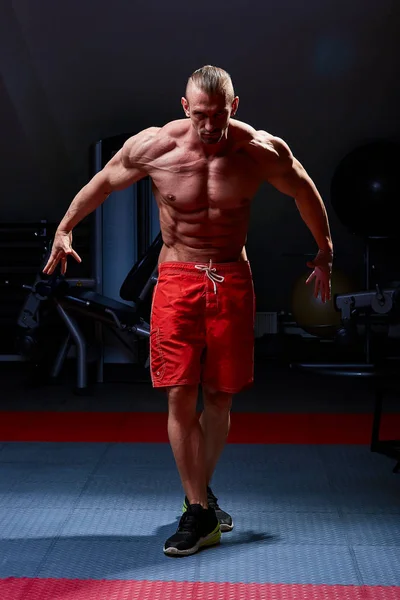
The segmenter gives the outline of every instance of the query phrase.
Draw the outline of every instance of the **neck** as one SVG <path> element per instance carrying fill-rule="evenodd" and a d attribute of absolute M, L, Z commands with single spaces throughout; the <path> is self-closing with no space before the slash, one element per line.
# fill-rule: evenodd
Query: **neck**
<path fill-rule="evenodd" d="M 199 141 L 199 145 L 201 146 L 201 150 L 205 156 L 209 157 L 223 154 L 226 152 L 228 145 L 228 140 L 224 137 L 221 141 L 216 144 L 205 144 Z"/>
<path fill-rule="evenodd" d="M 207 144 L 201 141 L 196 131 L 192 128 L 190 135 L 190 143 L 197 151 L 201 152 L 204 156 L 209 157 L 224 154 L 229 146 L 228 131 L 226 131 L 221 139 L 218 143 L 212 144 Z"/>

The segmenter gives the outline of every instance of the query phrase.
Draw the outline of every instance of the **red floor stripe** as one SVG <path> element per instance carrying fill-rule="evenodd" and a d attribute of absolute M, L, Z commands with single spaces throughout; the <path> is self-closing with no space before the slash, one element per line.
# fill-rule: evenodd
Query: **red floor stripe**
<path fill-rule="evenodd" d="M 321 585 L 218 583 L 142 581 L 101 581 L 85 580 L 8 578 L 0 581 L 0 600 L 369 600 L 400 600 L 400 587 Z"/>
<path fill-rule="evenodd" d="M 167 413 L 143 413 L 57 412 L 0 412 L 0 441 L 90 442 L 138 442 L 167 443 Z M 328 444 L 369 444 L 372 426 L 372 414 L 291 414 L 239 413 L 233 412 L 231 418 L 231 428 L 228 443 L 265 443 Z M 400 414 L 385 414 L 382 420 L 381 439 L 398 439 L 400 435 Z"/>

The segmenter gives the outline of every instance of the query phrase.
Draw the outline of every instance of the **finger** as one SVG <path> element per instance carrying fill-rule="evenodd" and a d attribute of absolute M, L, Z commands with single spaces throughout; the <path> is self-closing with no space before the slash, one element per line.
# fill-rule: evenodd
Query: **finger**
<path fill-rule="evenodd" d="M 329 279 L 325 284 L 325 291 L 326 301 L 330 301 L 331 299 L 331 287 Z"/>
<path fill-rule="evenodd" d="M 307 267 L 308 267 L 312 269 L 316 268 L 315 267 L 315 265 L 313 261 L 309 261 L 306 263 Z"/>
<path fill-rule="evenodd" d="M 67 268 L 67 257 L 65 256 L 61 258 L 61 274 L 64 275 L 65 275 Z"/>
<path fill-rule="evenodd" d="M 321 287 L 323 291 L 324 301 L 325 302 L 326 302 L 331 299 L 330 298 L 330 281 L 328 276 L 324 276 L 321 280 Z"/>
<path fill-rule="evenodd" d="M 315 269 L 306 280 L 306 284 L 309 284 L 312 280 L 316 278 L 316 276 Z"/>
<path fill-rule="evenodd" d="M 43 270 L 44 273 L 49 275 L 53 272 L 56 265 L 57 264 L 54 258 L 50 258 L 45 267 Z"/>
<path fill-rule="evenodd" d="M 329 301 L 332 297 L 332 280 L 330 274 L 328 277 L 328 293 Z"/>
<path fill-rule="evenodd" d="M 70 254 L 78 263 L 81 263 L 82 261 L 81 257 L 78 254 L 74 249 L 71 249 Z"/>
<path fill-rule="evenodd" d="M 59 251 L 54 254 L 55 255 L 51 254 L 49 259 L 43 271 L 46 274 L 52 274 L 60 259 L 61 255 Z"/>
<path fill-rule="evenodd" d="M 331 299 L 330 288 L 330 284 L 328 280 L 324 282 L 324 292 L 325 294 L 326 302 L 330 300 Z"/>

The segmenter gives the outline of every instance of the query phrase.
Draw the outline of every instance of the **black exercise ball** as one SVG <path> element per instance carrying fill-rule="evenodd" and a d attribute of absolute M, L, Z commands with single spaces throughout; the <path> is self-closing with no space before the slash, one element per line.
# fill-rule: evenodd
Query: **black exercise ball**
<path fill-rule="evenodd" d="M 353 233 L 364 237 L 385 236 L 400 236 L 400 228 L 396 217 L 400 198 L 399 183 L 400 145 L 394 142 L 382 140 L 369 143 L 359 147 L 348 154 L 338 165 L 331 182 L 331 200 L 332 206 L 340 222 Z"/>
<path fill-rule="evenodd" d="M 306 280 L 309 274 L 304 274 L 295 281 L 292 291 L 291 304 L 291 308 L 292 314 L 297 324 L 308 333 L 320 337 L 333 337 L 341 325 L 341 313 L 335 309 L 334 295 L 354 292 L 358 287 L 351 278 L 341 271 L 334 268 L 332 274 L 331 299 L 324 303 L 319 296 L 315 299 L 314 292 L 314 280 L 306 285 Z"/>

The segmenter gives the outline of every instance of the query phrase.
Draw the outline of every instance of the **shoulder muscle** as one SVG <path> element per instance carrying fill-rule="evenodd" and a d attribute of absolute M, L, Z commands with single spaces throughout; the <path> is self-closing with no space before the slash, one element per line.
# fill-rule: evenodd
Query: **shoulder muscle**
<path fill-rule="evenodd" d="M 145 167 L 165 151 L 165 136 L 160 135 L 161 129 L 157 127 L 150 127 L 133 136 L 126 141 L 121 150 L 121 159 L 125 166 L 130 167 Z"/>
<path fill-rule="evenodd" d="M 256 131 L 250 143 L 250 146 L 259 151 L 259 154 L 264 156 L 269 155 L 282 158 L 291 158 L 292 154 L 288 145 L 280 138 L 272 135 L 265 131 Z"/>
<path fill-rule="evenodd" d="M 132 137 L 127 140 L 122 147 L 109 161 L 102 170 L 92 180 L 93 184 L 101 186 L 105 189 L 106 196 L 113 191 L 124 189 L 148 175 L 143 157 L 146 147 L 150 145 L 151 138 L 156 128 L 152 128 L 143 131 Z"/>
<path fill-rule="evenodd" d="M 295 159 L 287 143 L 283 140 L 264 131 L 257 131 L 250 143 L 250 151 L 259 163 L 262 169 L 265 179 L 269 179 L 270 176 L 275 176 L 293 168 Z"/>

